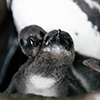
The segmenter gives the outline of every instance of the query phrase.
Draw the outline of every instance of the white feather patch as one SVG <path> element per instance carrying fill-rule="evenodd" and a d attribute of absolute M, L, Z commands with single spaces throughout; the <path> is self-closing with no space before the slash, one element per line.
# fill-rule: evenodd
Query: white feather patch
<path fill-rule="evenodd" d="M 59 46 L 49 47 L 49 46 L 43 49 L 45 51 L 52 52 L 56 54 L 61 54 L 63 52 L 67 54 L 69 56 L 71 56 L 71 52 L 63 49 L 64 48 L 57 47 Z"/>
<path fill-rule="evenodd" d="M 30 77 L 26 85 L 26 93 L 30 93 L 39 95 L 48 96 L 55 96 L 56 97 L 57 96 L 55 90 L 54 86 L 52 85 L 54 85 L 56 81 L 54 79 L 48 78 L 43 77 L 34 75 L 35 76 L 30 76 Z"/>

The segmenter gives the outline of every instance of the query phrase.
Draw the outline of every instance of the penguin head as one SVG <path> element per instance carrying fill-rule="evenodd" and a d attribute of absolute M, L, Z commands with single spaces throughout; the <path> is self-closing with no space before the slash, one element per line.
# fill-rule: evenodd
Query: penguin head
<path fill-rule="evenodd" d="M 61 31 L 60 29 L 58 30 L 53 30 L 46 34 L 44 38 L 43 45 L 44 43 L 44 49 L 42 49 L 46 52 L 49 52 L 53 54 L 54 55 L 58 55 L 56 56 L 64 58 L 68 60 L 68 58 L 71 63 L 72 63 L 74 59 L 75 55 L 74 50 L 74 44 L 72 39 L 70 35 L 68 35 L 70 34 L 64 31 Z"/>
<path fill-rule="evenodd" d="M 21 30 L 21 31 L 18 38 L 19 42 L 21 48 L 23 53 L 29 57 L 35 57 L 39 51 L 41 47 L 41 45 L 43 41 L 43 39 L 46 33 L 45 30 L 44 30 L 40 27 L 36 25 L 30 25 L 32 26 L 28 26 Z"/>

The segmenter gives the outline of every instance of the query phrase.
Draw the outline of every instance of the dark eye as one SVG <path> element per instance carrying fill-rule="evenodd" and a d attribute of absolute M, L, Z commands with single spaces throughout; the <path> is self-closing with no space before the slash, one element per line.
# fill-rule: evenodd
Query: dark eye
<path fill-rule="evenodd" d="M 55 34 L 54 33 L 52 40 L 53 41 L 57 40 L 58 34 L 59 33 Z"/>
<path fill-rule="evenodd" d="M 40 32 L 40 36 L 43 37 L 44 37 L 45 34 L 41 31 Z"/>
<path fill-rule="evenodd" d="M 65 46 L 68 50 L 72 47 L 73 43 L 71 39 L 67 38 L 69 39 L 64 40 L 65 44 Z"/>
<path fill-rule="evenodd" d="M 73 41 L 71 39 L 67 39 L 68 42 L 70 47 L 73 45 Z"/>
<path fill-rule="evenodd" d="M 72 40 L 68 35 L 64 35 L 62 34 L 60 38 L 60 41 L 63 46 L 67 49 L 70 50 L 73 45 L 73 41 Z"/>
<path fill-rule="evenodd" d="M 28 44 L 31 48 L 32 46 L 35 47 L 38 45 L 38 41 L 35 37 L 29 36 L 27 40 L 28 42 Z"/>
<path fill-rule="evenodd" d="M 26 46 L 27 42 L 25 39 L 21 39 L 20 42 L 20 43 L 22 46 Z"/>

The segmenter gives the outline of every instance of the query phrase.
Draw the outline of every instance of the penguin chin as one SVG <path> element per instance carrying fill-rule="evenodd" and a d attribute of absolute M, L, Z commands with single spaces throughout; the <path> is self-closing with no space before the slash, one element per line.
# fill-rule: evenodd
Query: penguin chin
<path fill-rule="evenodd" d="M 65 53 L 69 56 L 71 56 L 71 52 L 64 48 L 64 47 L 56 45 L 50 46 L 50 45 L 46 47 L 42 50 L 45 52 L 51 52 L 53 54 L 60 55 Z"/>

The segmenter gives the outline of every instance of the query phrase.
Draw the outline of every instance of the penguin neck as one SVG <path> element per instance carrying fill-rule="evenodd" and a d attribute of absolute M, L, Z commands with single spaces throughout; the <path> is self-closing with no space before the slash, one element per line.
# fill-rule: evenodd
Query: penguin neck
<path fill-rule="evenodd" d="M 59 66 L 68 65 L 72 64 L 74 57 L 73 58 L 74 53 L 73 50 L 68 51 L 63 48 L 59 46 L 48 46 L 42 49 L 41 50 L 39 54 L 39 56 L 42 60 L 43 59 L 47 61 L 51 61 L 52 63 L 50 64 L 54 63 L 52 64 L 58 64 Z"/>
<path fill-rule="evenodd" d="M 39 59 L 38 57 L 35 59 L 36 65 L 40 64 L 42 64 L 38 66 L 37 70 L 39 70 L 36 72 L 44 76 L 45 77 L 52 77 L 56 79 L 58 81 L 63 78 L 69 73 L 68 70 L 69 68 L 70 70 L 71 64 L 67 63 L 64 59 L 65 59 L 67 58 L 63 58 L 60 56 L 58 57 L 57 55 L 53 55 L 52 53 L 45 52 L 41 53 L 43 52 L 39 53 L 42 55 L 39 55 Z"/>
<path fill-rule="evenodd" d="M 68 72 L 68 70 L 71 66 L 74 58 L 72 56 L 73 53 L 71 51 L 71 55 L 69 55 L 67 54 L 65 49 L 58 48 L 58 50 L 56 47 L 54 51 L 54 47 L 51 51 L 51 48 L 41 48 L 40 52 L 39 53 L 35 58 L 33 65 L 32 63 L 32 68 L 30 69 L 32 69 L 34 65 L 35 67 L 36 73 L 42 75 L 46 77 L 52 77 L 58 80 L 61 79 L 61 78 L 66 76 Z"/>
<path fill-rule="evenodd" d="M 43 52 L 39 54 L 42 54 L 42 56 L 40 56 L 40 59 L 44 59 L 45 62 L 46 60 L 46 62 L 51 64 L 52 65 L 60 66 L 69 65 L 71 64 L 69 61 L 68 57 L 65 55 L 63 54 L 65 53 L 57 54 L 50 52 Z"/>

